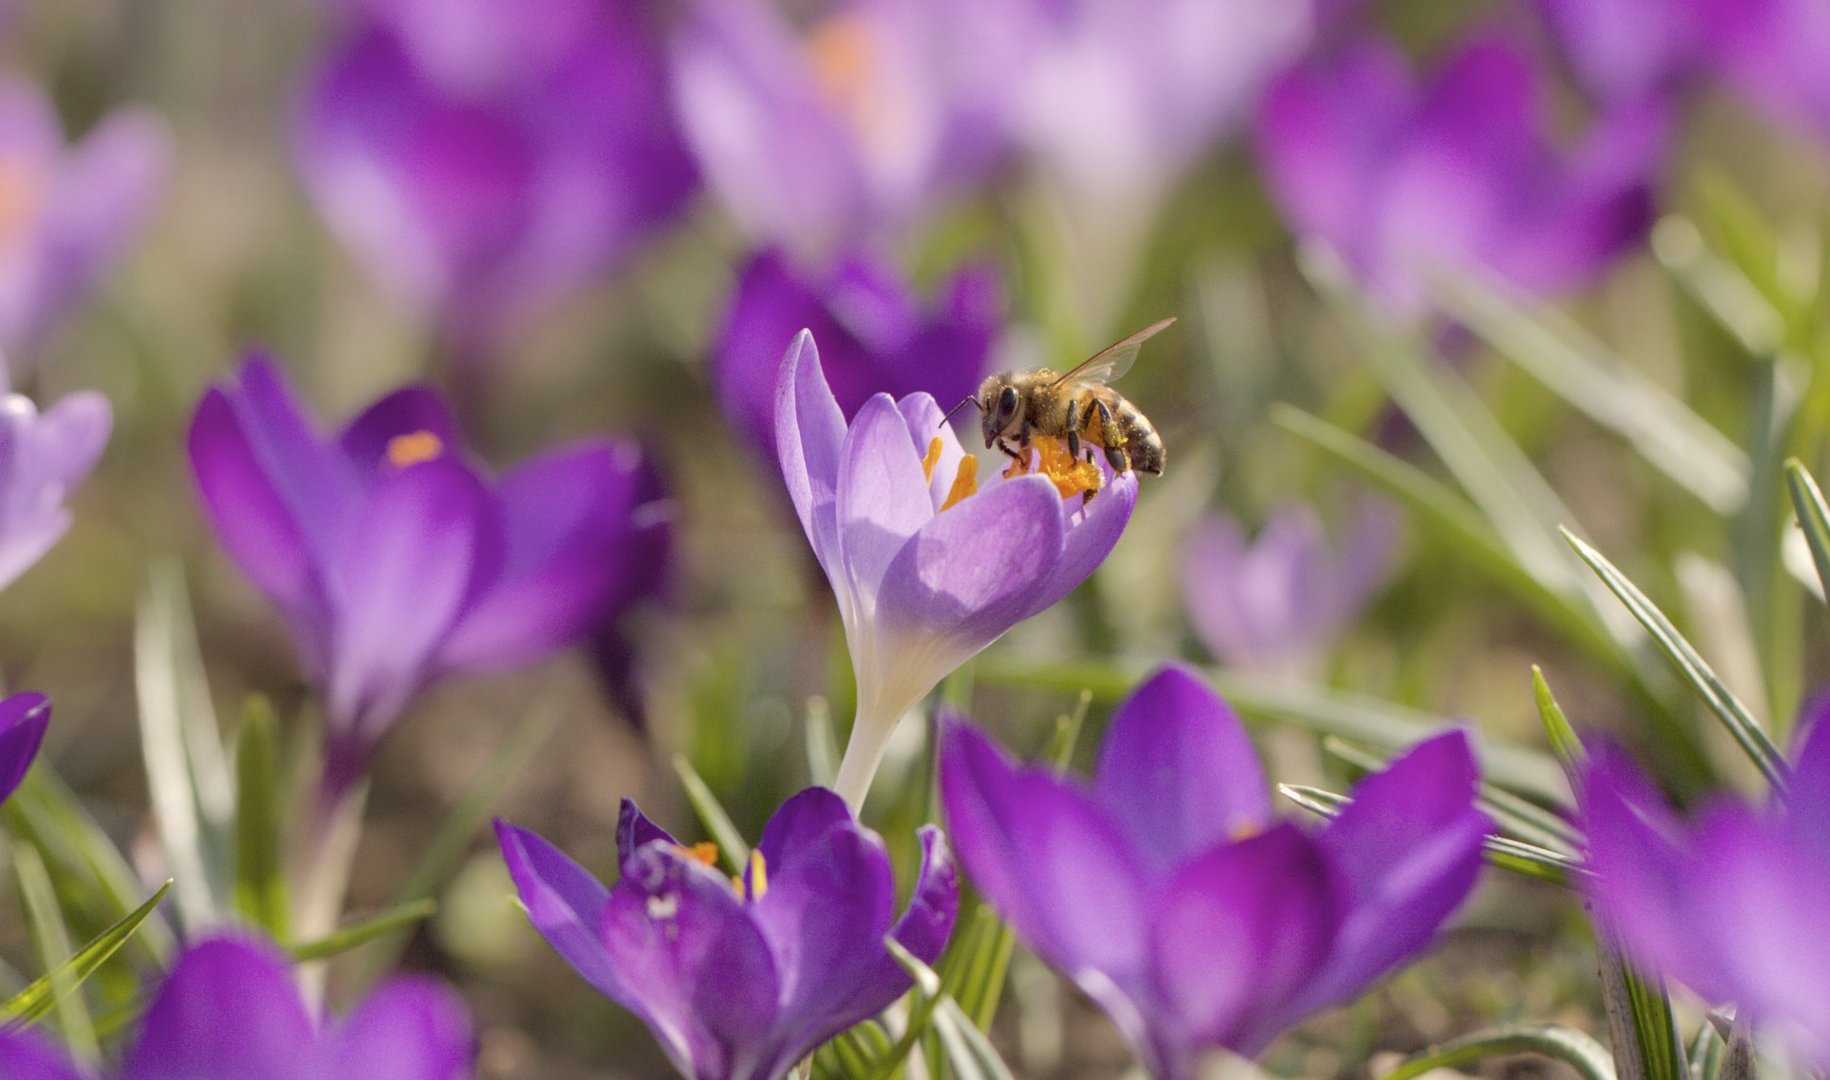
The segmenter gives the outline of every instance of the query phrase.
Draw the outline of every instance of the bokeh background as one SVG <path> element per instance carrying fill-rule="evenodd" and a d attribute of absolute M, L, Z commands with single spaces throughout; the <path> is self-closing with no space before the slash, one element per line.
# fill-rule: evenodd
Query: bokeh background
<path fill-rule="evenodd" d="M 210 695 L 225 718 L 258 690 L 301 732 L 314 720 L 283 623 L 214 545 L 191 484 L 182 438 L 198 396 L 250 347 L 270 350 L 327 422 L 412 379 L 451 393 L 477 455 L 498 467 L 574 436 L 633 433 L 658 462 L 676 506 L 669 579 L 623 620 L 634 672 L 611 670 L 589 648 L 511 675 L 448 681 L 418 703 L 380 754 L 351 910 L 385 906 L 454 807 L 510 746 L 530 749 L 494 809 L 607 870 L 619 797 L 683 832 L 694 831 L 671 761 L 684 754 L 749 833 L 807 777 L 804 702 L 819 694 L 843 726 L 850 680 L 831 597 L 785 503 L 757 404 L 794 329 L 810 324 L 846 386 L 954 395 L 989 370 L 1073 361 L 1159 316 L 1179 315 L 1119 387 L 1153 418 L 1170 451 L 1166 476 L 1146 479 L 1128 535 L 1089 585 L 996 644 L 958 695 L 1011 746 L 1032 751 L 1083 686 L 1096 690 L 1091 732 L 1126 682 L 1163 658 L 1185 657 L 1267 686 L 1325 686 L 1477 726 L 1489 740 L 1538 745 L 1529 665 L 1543 665 L 1573 719 L 1643 748 L 1679 792 L 1746 778 L 1709 734 L 1675 748 L 1640 694 L 1446 538 L 1276 420 L 1281 402 L 1358 433 L 1435 477 L 1451 476 L 1368 362 L 1377 342 L 1353 310 L 1427 348 L 1426 375 L 1484 402 L 1586 534 L 1677 613 L 1738 689 L 1784 725 L 1806 690 L 1823 627 L 1802 618 L 1802 586 L 1750 554 L 1779 543 L 1778 503 L 1716 505 L 1671 479 L 1606 413 L 1609 394 L 1559 393 L 1446 312 L 1438 272 L 1488 284 L 1583 328 L 1612 370 L 1662 389 L 1743 449 L 1742 468 L 1821 448 L 1819 280 L 1830 116 L 1830 16 L 1806 1 L 1760 0 L 1730 33 L 1708 2 L 1227 0 L 678 0 L 12 0 L 0 6 L 0 68 L 80 141 L 132 108 L 150 140 L 139 202 L 107 226 L 120 243 L 42 321 L 4 341 L 13 386 L 45 404 L 80 388 L 103 391 L 116 411 L 108 452 L 73 498 L 74 527 L 0 602 L 0 671 L 57 701 L 47 758 L 149 879 L 163 877 L 149 824 L 134 682 L 133 616 L 152 579 L 180 573 L 192 599 Z M 1577 903 L 1556 889 L 1493 875 L 1437 953 L 1360 1003 L 1317 1020 L 1274 1048 L 1266 1067 L 1288 1076 L 1367 1075 L 1368 1063 L 1493 1021 L 1556 1020 L 1602 1031 L 1594 959 Z M 485 1076 L 550 1080 L 663 1075 L 665 1064 L 637 1022 L 592 993 L 525 926 L 492 843 L 480 833 L 440 888 L 441 912 L 412 935 L 401 962 L 455 981 L 479 1016 Z M 1099 1015 L 1032 960 L 1018 957 L 996 1037 L 1023 1076 L 1114 1077 L 1129 1067 L 1123 1045 Z M 36 165 L 29 139 L 0 122 L 0 287 L 44 202 L 80 180 Z M 1263 724 L 1274 778 L 1343 783 L 1310 729 Z M 919 733 L 891 754 L 873 822 L 905 856 L 912 827 L 898 794 L 922 781 Z M 333 987 L 357 980 L 361 956 L 337 967 Z M 9 928 L 0 955 L 29 955 Z"/>

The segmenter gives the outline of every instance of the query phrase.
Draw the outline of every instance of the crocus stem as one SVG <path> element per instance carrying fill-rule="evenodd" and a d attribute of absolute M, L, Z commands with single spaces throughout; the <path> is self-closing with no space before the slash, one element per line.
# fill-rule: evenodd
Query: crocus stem
<path fill-rule="evenodd" d="M 854 720 L 850 735 L 835 778 L 834 790 L 847 804 L 855 817 L 861 814 L 864 801 L 896 726 L 899 716 L 882 716 L 882 710 L 861 707 Z"/>
<path fill-rule="evenodd" d="M 349 785 L 320 785 L 297 850 L 293 886 L 296 903 L 294 910 L 293 940 L 302 943 L 317 941 L 333 932 L 340 921 L 351 869 L 359 841 L 367 791 L 366 780 Z M 308 997 L 322 996 L 323 965 L 309 965 L 301 969 L 301 984 Z"/>

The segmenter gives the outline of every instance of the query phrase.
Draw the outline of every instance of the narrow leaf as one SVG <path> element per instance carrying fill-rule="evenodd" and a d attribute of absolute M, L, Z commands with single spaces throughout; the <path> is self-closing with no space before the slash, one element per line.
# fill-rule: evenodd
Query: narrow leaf
<path fill-rule="evenodd" d="M 1533 664 L 1532 671 L 1534 699 L 1554 755 L 1565 770 L 1572 784 L 1576 783 L 1581 766 L 1586 758 L 1586 751 L 1552 693 L 1539 666 Z"/>
<path fill-rule="evenodd" d="M 718 847 L 722 860 L 731 874 L 741 875 L 749 860 L 749 848 L 720 802 L 710 788 L 694 769 L 684 754 L 676 754 L 672 762 L 689 801 L 703 825 Z"/>
<path fill-rule="evenodd" d="M 288 951 L 295 960 L 302 962 L 326 959 L 351 950 L 368 942 L 382 938 L 427 919 L 435 913 L 438 905 L 432 898 L 424 898 L 396 906 L 374 916 L 349 924 L 318 940 L 289 946 Z"/>
<path fill-rule="evenodd" d="M 272 708 L 263 696 L 252 696 L 245 707 L 236 750 L 236 904 L 240 913 L 276 939 L 285 939 L 289 930 L 285 875 L 281 863 L 282 836 L 281 785 L 279 780 L 277 723 Z"/>
<path fill-rule="evenodd" d="M 47 969 L 51 996 L 63 1041 L 77 1060 L 91 1063 L 100 1059 L 99 1040 L 86 1001 L 76 992 L 81 981 L 64 960 L 74 954 L 67 929 L 59 912 L 54 891 L 43 862 L 34 848 L 16 844 L 12 849 L 13 863 L 31 934 L 41 964 Z"/>
<path fill-rule="evenodd" d="M 1788 486 L 1798 522 L 1807 542 L 1825 598 L 1830 598 L 1830 509 L 1816 481 L 1800 461 L 1793 457 L 1785 463 Z"/>
<path fill-rule="evenodd" d="M 1015 1080 L 1008 1068 L 973 1021 L 953 998 L 943 991 L 941 978 L 928 966 L 890 937 L 885 943 L 894 958 L 911 976 L 920 995 L 936 1003 L 929 1020 L 944 1050 L 949 1065 L 960 1080 Z"/>
<path fill-rule="evenodd" d="M 49 972 L 0 1005 L 0 1024 L 11 1025 L 35 1020 L 51 1008 L 60 993 L 66 993 L 77 987 L 118 951 L 152 915 L 173 885 L 168 880 L 148 899 Z"/>
<path fill-rule="evenodd" d="M 1384 1076 L 1381 1080 L 1413 1080 L 1437 1069 L 1451 1069 L 1498 1057 L 1528 1054 L 1549 1058 L 1570 1066 L 1582 1080 L 1618 1080 L 1608 1050 L 1592 1037 L 1576 1029 L 1554 1026 L 1536 1027 L 1506 1027 L 1478 1033 L 1444 1043 L 1406 1061 Z"/>

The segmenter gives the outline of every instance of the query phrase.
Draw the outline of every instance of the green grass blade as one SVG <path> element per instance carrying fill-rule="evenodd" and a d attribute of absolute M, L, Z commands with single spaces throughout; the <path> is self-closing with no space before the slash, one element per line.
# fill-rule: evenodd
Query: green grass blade
<path fill-rule="evenodd" d="M 59 994 L 73 990 L 104 964 L 144 925 L 157 925 L 146 922 L 171 889 L 172 883 L 168 880 L 148 899 L 49 972 L 0 1005 L 0 1024 L 13 1024 L 30 1022 L 45 1014 L 54 1004 Z"/>
<path fill-rule="evenodd" d="M 248 699 L 236 748 L 236 905 L 241 914 L 276 940 L 284 940 L 289 934 L 287 889 L 281 857 L 283 833 L 277 721 L 266 698 L 257 695 Z"/>
<path fill-rule="evenodd" d="M 1794 458 L 1786 460 L 1785 469 L 1789 491 L 1798 522 L 1807 542 L 1822 590 L 1822 598 L 1830 598 L 1830 509 L 1818 484 L 1802 463 Z"/>
<path fill-rule="evenodd" d="M 1568 887 L 1573 877 L 1583 872 L 1579 862 L 1569 854 L 1505 836 L 1488 836 L 1483 845 L 1485 858 L 1491 864 L 1547 883 Z M 1278 784 L 1278 792 L 1304 810 L 1329 819 L 1338 816 L 1351 801 L 1349 796 L 1305 785 Z"/>
<path fill-rule="evenodd" d="M 326 959 L 349 951 L 367 943 L 387 937 L 431 917 L 437 911 L 437 902 L 429 897 L 395 906 L 374 916 L 351 923 L 318 940 L 290 945 L 287 950 L 296 961 L 303 962 Z"/>
<path fill-rule="evenodd" d="M 65 961 L 73 952 L 68 929 L 61 916 L 53 887 L 41 856 L 27 844 L 12 847 L 13 864 L 30 931 L 40 962 L 47 970 L 51 997 L 62 1039 L 74 1059 L 83 1062 L 94 1062 L 100 1059 L 99 1039 L 87 1003 L 77 991 L 81 981 Z"/>
<path fill-rule="evenodd" d="M 1532 670 L 1534 700 L 1554 756 L 1563 767 L 1572 785 L 1576 783 L 1579 771 L 1586 758 L 1586 751 L 1548 686 L 1540 667 L 1533 665 Z"/>
<path fill-rule="evenodd" d="M 810 780 L 813 785 L 830 788 L 835 781 L 840 752 L 828 705 L 824 698 L 816 696 L 808 700 L 804 718 L 806 738 L 806 756 Z"/>
<path fill-rule="evenodd" d="M 1642 625 L 1679 677 L 1693 688 L 1776 790 L 1784 790 L 1789 770 L 1777 745 L 1656 605 L 1601 554 L 1579 538 L 1565 531 L 1565 540 Z"/>
<path fill-rule="evenodd" d="M 885 942 L 892 956 L 913 978 L 918 996 L 936 1003 L 927 1021 L 937 1036 L 954 1075 L 962 1080 L 1014 1080 L 1007 1066 L 991 1046 L 983 1033 L 955 1000 L 944 991 L 941 977 L 931 968 L 890 937 Z"/>
<path fill-rule="evenodd" d="M 716 796 L 683 754 L 676 754 L 673 760 L 674 768 L 683 786 L 689 802 L 715 844 L 728 871 L 734 875 L 742 875 L 749 860 L 749 847 Z"/>
<path fill-rule="evenodd" d="M 1494 1058 L 1528 1054 L 1547 1058 L 1569 1065 L 1582 1080 L 1617 1080 L 1613 1062 L 1606 1048 L 1592 1037 L 1576 1029 L 1554 1026 L 1506 1027 L 1477 1033 L 1447 1042 L 1409 1059 L 1383 1076 L 1382 1080 L 1413 1080 L 1437 1069 L 1452 1069 Z"/>
<path fill-rule="evenodd" d="M 1603 1004 L 1621 1080 L 1686 1080 L 1688 1066 L 1672 1009 L 1661 983 L 1640 977 L 1623 957 L 1605 943 L 1612 935 L 1599 926 Z"/>

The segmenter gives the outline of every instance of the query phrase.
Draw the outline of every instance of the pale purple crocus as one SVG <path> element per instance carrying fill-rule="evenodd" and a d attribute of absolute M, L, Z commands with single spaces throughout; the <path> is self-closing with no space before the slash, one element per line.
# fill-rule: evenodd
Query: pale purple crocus
<path fill-rule="evenodd" d="M 66 532 L 73 518 L 65 503 L 73 489 L 88 475 L 106 446 L 111 427 L 111 411 L 107 399 L 95 392 L 80 392 L 66 396 L 42 414 L 28 397 L 10 392 L 0 397 L 0 587 L 9 584 L 36 563 Z"/>
<path fill-rule="evenodd" d="M 1584 768 L 1577 791 L 1587 846 L 1585 886 L 1601 926 L 1626 948 L 1635 965 L 1686 985 L 1711 1003 L 1736 1006 L 1736 1016 L 1778 1037 L 1804 1063 L 1830 1068 L 1830 939 L 1823 931 L 1824 902 L 1830 887 L 1830 705 L 1820 696 L 1793 754 L 1787 790 L 1758 805 L 1724 795 L 1704 802 L 1685 820 L 1619 748 L 1605 744 L 1596 748 Z"/>
<path fill-rule="evenodd" d="M 1699 71 L 1706 54 L 1697 0 L 1536 0 L 1540 16 L 1576 79 L 1593 99 L 1602 102 L 1625 102 L 1666 97 L 1679 92 Z M 1730 0 L 1737 7 L 1745 0 Z"/>
<path fill-rule="evenodd" d="M 128 106 L 111 112 L 75 144 L 68 141 L 53 105 L 37 86 L 15 79 L 0 79 L 0 349 L 14 367 L 29 362 L 48 331 L 72 308 L 83 301 L 123 258 L 153 216 L 169 170 L 170 147 L 164 126 L 145 110 Z"/>
<path fill-rule="evenodd" d="M 621 608 L 654 586 L 650 543 L 668 524 L 667 502 L 656 498 L 641 452 L 631 443 L 591 439 L 534 458 L 491 480 L 467 458 L 445 403 L 427 386 L 406 387 L 379 400 L 334 434 L 323 433 L 303 410 L 275 362 L 258 355 L 246 359 L 234 379 L 210 389 L 199 405 L 189 433 L 190 458 L 202 499 L 220 541 L 248 576 L 287 616 L 304 671 L 321 693 L 328 724 L 326 787 L 338 791 L 358 779 L 372 749 L 420 689 L 442 674 L 499 670 L 530 663 L 609 625 Z"/>
<path fill-rule="evenodd" d="M 1656 6 L 1697 10 L 1711 66 L 1773 117 L 1824 140 L 1830 140 L 1830 7 L 1818 0 L 1687 0 L 1684 4 L 1669 3 Z"/>
<path fill-rule="evenodd" d="M 826 380 L 813 336 L 802 330 L 789 348 L 781 369 L 776 411 L 778 452 L 785 484 L 813 549 L 836 595 L 856 680 L 858 709 L 834 787 L 854 808 L 861 805 L 894 727 L 940 680 L 1018 623 L 1063 598 L 1095 570 L 1118 541 L 1136 503 L 1136 473 L 1113 476 L 1099 463 L 1096 491 L 1036 471 L 1012 478 L 997 470 L 983 483 L 976 481 L 978 461 L 962 447 L 932 396 L 918 392 L 897 400 L 880 393 L 867 400 L 849 424 Z"/>
<path fill-rule="evenodd" d="M 398 977 L 378 988 L 345 1017 L 319 1019 L 304 1002 L 287 959 L 269 943 L 224 934 L 189 945 L 155 993 L 119 1065 L 99 1072 L 75 1063 L 41 1033 L 28 1027 L 0 1030 L 0 1073 L 14 1080 L 292 1080 L 467 1080 L 475 1075 L 475 1040 L 465 1005 L 452 991 L 426 978 Z"/>
<path fill-rule="evenodd" d="M 1419 80 L 1395 45 L 1369 38 L 1316 57 L 1277 80 L 1260 113 L 1257 144 L 1267 186 L 1295 234 L 1333 250 L 1379 304 L 1401 317 L 1417 316 L 1428 309 L 1429 274 L 1474 269 L 1496 274 L 1528 292 L 1550 293 L 1590 279 L 1641 242 L 1654 216 L 1653 181 L 1666 139 L 1666 112 L 1656 100 L 1620 104 L 1603 113 L 1578 144 L 1564 149 L 1549 137 L 1542 77 L 1518 45 L 1490 35 L 1457 47 L 1428 78 Z"/>
<path fill-rule="evenodd" d="M 1191 670 L 1171 665 L 1145 681 L 1112 717 L 1091 784 L 1012 761 L 986 735 L 956 719 L 943 722 L 939 782 L 947 821 L 966 877 L 1035 953 L 1079 985 L 1114 1019 L 1152 1074 L 1170 1080 L 1193 1078 L 1207 1054 L 1221 1050 L 1255 1058 L 1283 1031 L 1322 1009 L 1346 1002 L 1425 950 L 1474 885 L 1491 821 L 1474 806 L 1477 773 L 1468 738 L 1457 730 L 1426 740 L 1356 786 L 1343 814 L 1315 833 L 1274 820 L 1264 776 L 1244 729 L 1229 707 Z"/>
<path fill-rule="evenodd" d="M 782 344 L 807 327 L 821 344 L 824 373 L 846 417 L 853 416 L 873 393 L 886 392 L 898 398 L 920 391 L 950 405 L 973 393 L 984 376 L 1002 314 L 1002 297 L 995 273 L 989 265 L 964 266 L 942 285 L 932 303 L 921 301 L 901 277 L 876 259 L 860 254 L 843 259 L 832 270 L 818 271 L 800 267 L 781 249 L 768 249 L 753 255 L 741 271 L 713 351 L 713 381 L 726 416 L 770 458 L 775 454 L 774 417 Z"/>
<path fill-rule="evenodd" d="M 927 964 L 936 960 L 949 938 L 958 909 L 957 877 L 944 836 L 931 825 L 920 830 L 923 860 L 908 906 L 899 917 L 890 859 L 879 836 L 857 824 L 842 799 L 826 789 L 811 788 L 789 799 L 771 818 L 741 875 L 732 879 L 712 868 L 710 844 L 686 849 L 625 799 L 617 833 L 621 879 L 610 889 L 534 833 L 497 821 L 500 845 L 528 916 L 543 936 L 592 986 L 645 1021 L 678 1071 L 694 1080 L 776 1080 L 836 1034 L 883 1011 L 909 989 L 912 980 L 884 945 L 889 937 Z"/>
<path fill-rule="evenodd" d="M 772 0 L 692 0 L 673 39 L 675 108 L 709 186 L 753 241 L 785 246 L 803 259 L 830 260 L 873 241 L 902 234 L 937 208 L 984 182 L 1006 152 L 1015 74 L 1028 40 L 1018 5 L 957 0 L 842 0 L 814 4 L 808 25 L 796 27 Z"/>
<path fill-rule="evenodd" d="M 638 5 L 577 0 L 468 0 L 456 9 L 400 0 L 379 0 L 326 58 L 306 94 L 296 126 L 296 161 L 307 190 L 329 224 L 380 283 L 436 328 L 447 346 L 466 359 L 498 351 L 509 333 L 628 259 L 640 244 L 683 210 L 696 188 L 696 171 L 665 106 L 666 83 L 661 48 Z"/>
<path fill-rule="evenodd" d="M 0 804 L 4 802 L 19 786 L 39 751 L 51 717 L 51 704 L 41 693 L 25 692 L 12 695 L 0 701 Z"/>
<path fill-rule="evenodd" d="M 1338 546 L 1331 543 L 1318 515 L 1307 503 L 1289 502 L 1279 505 L 1268 516 L 1256 537 L 1248 539 L 1238 520 L 1227 514 L 1211 514 L 1196 524 L 1184 544 L 1182 578 L 1189 619 L 1202 644 L 1223 664 L 1281 675 L 1313 677 L 1347 627 L 1388 578 L 1394 566 L 1400 520 L 1389 503 L 1360 500 Z"/>

